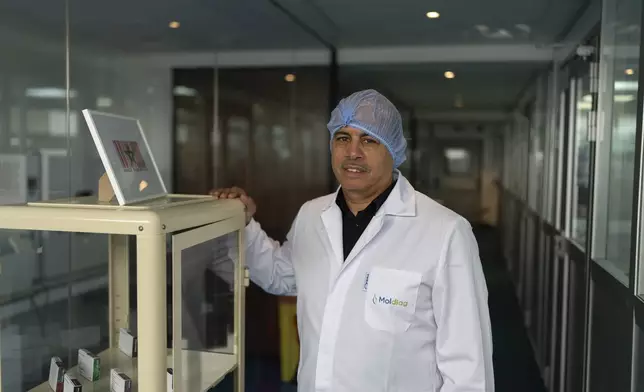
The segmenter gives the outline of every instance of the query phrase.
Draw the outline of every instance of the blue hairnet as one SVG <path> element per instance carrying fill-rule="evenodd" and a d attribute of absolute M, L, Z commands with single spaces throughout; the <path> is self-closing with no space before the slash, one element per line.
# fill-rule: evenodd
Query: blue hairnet
<path fill-rule="evenodd" d="M 327 125 L 332 137 L 339 129 L 348 126 L 361 130 L 386 146 L 392 157 L 396 168 L 406 160 L 406 152 L 407 144 L 403 132 L 401 115 L 397 109 L 386 97 L 372 89 L 357 92 L 341 100 L 331 114 L 330 120 Z"/>

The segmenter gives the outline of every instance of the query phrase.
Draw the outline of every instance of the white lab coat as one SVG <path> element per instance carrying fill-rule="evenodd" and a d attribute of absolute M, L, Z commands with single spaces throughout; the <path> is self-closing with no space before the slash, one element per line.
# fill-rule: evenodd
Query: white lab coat
<path fill-rule="evenodd" d="M 478 248 L 469 223 L 460 216 L 414 190 L 408 181 L 397 172 L 398 180 L 389 197 L 370 223 L 346 260 L 343 256 L 341 211 L 335 202 L 336 193 L 307 202 L 300 209 L 284 244 L 271 240 L 253 219 L 246 229 L 247 247 L 246 259 L 251 279 L 269 293 L 280 295 L 297 295 L 297 319 L 301 346 L 297 388 L 301 392 L 492 392 L 494 388 L 491 330 L 487 302 L 487 289 L 478 253 Z"/>

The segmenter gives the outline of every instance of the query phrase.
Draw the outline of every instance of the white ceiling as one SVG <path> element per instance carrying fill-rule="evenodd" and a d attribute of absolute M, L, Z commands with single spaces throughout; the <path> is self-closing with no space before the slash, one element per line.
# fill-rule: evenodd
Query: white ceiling
<path fill-rule="evenodd" d="M 566 29 L 586 5 L 587 0 L 438 0 L 431 2 L 420 0 L 275 0 L 330 43 L 340 47 L 394 45 L 426 45 L 494 43 L 527 43 L 550 44 Z M 307 33 L 268 0 L 183 0 L 179 1 L 159 0 L 109 0 L 68 1 L 72 36 L 76 41 L 89 40 L 120 48 L 139 49 L 143 48 L 177 50 L 299 48 L 321 47 L 320 42 Z M 61 31 L 65 17 L 64 0 L 34 2 L 19 0 L 3 0 L 0 4 L 0 15 L 4 22 L 21 21 L 31 28 L 39 27 L 45 31 Z M 428 10 L 441 12 L 441 19 L 430 20 L 425 15 Z M 177 30 L 167 29 L 170 20 L 179 20 L 183 26 Z M 508 32 L 499 34 L 500 28 Z M 490 38 L 495 35 L 506 38 Z"/>
<path fill-rule="evenodd" d="M 523 44 L 547 47 L 558 41 L 571 27 L 588 5 L 589 0 L 437 0 L 430 2 L 423 0 L 230 0 L 121 0 L 103 1 L 93 0 L 69 1 L 70 43 L 132 53 L 159 52 L 198 52 L 223 50 L 282 49 L 324 49 L 324 45 L 318 38 L 340 48 L 388 46 L 490 45 Z M 367 65 L 343 66 L 340 75 L 346 89 L 373 87 L 387 91 L 409 106 L 434 110 L 453 108 L 457 96 L 461 96 L 464 109 L 507 109 L 538 70 L 544 67 L 544 62 L 480 63 L 475 61 L 458 64 L 432 63 L 426 64 L 403 64 L 384 66 Z M 63 39 L 65 28 L 65 0 L 52 0 L 37 2 L 18 0 L 1 0 L 0 5 L 0 25 L 7 25 Z M 445 80 L 442 75 L 448 68 L 458 75 L 455 80 Z M 442 16 L 431 21 L 424 15 L 429 11 L 438 11 Z M 180 29 L 168 29 L 168 23 L 173 20 L 181 21 Z M 275 1 L 295 17 L 298 23 L 273 3 Z"/>
<path fill-rule="evenodd" d="M 424 64 L 375 66 L 369 65 L 345 66 L 340 69 L 341 84 L 346 92 L 369 88 L 375 88 L 404 105 L 424 112 L 428 111 L 439 112 L 454 110 L 481 111 L 490 110 L 510 110 L 533 76 L 547 66 L 543 64 L 526 62 L 513 64 L 497 63 Z M 457 76 L 453 79 L 446 79 L 443 74 L 447 69 Z"/>
<path fill-rule="evenodd" d="M 586 5 L 587 0 L 486 0 L 438 0 L 434 1 L 404 0 L 399 1 L 383 0 L 279 0 L 287 7 L 300 15 L 309 25 L 313 26 L 332 42 L 339 46 L 404 45 L 428 45 L 488 43 L 534 43 L 545 44 L 552 43 Z M 442 16 L 438 19 L 430 20 L 425 16 L 428 11 L 438 11 Z M 490 38 L 494 36 L 505 36 L 506 38 Z"/>

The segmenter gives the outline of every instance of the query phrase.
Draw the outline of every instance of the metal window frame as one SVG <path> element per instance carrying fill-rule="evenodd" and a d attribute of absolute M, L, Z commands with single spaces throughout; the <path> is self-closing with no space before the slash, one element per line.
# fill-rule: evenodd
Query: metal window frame
<path fill-rule="evenodd" d="M 633 311 L 633 326 L 631 368 L 631 391 L 636 392 L 639 384 L 644 383 L 644 379 L 640 379 L 639 364 L 644 358 L 640 358 L 644 353 L 639 350 L 639 342 L 644 324 L 640 325 L 639 320 L 644 320 L 644 300 L 643 293 L 644 283 L 644 269 L 642 257 L 642 237 L 644 220 L 642 215 L 644 214 L 644 137 L 643 132 L 644 106 L 644 52 L 644 8 L 642 6 L 640 21 L 640 37 L 639 70 L 637 98 L 635 156 L 633 199 L 633 209 L 631 229 L 631 244 L 629 286 L 632 295 Z"/>

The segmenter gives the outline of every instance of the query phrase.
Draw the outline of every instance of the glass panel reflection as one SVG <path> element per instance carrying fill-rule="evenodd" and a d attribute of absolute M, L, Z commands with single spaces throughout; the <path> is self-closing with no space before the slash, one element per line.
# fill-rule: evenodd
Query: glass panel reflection
<path fill-rule="evenodd" d="M 572 214 L 571 233 L 572 239 L 585 248 L 586 242 L 587 220 L 589 197 L 589 157 L 588 119 L 592 105 L 592 97 L 590 94 L 590 78 L 588 72 L 584 76 L 576 80 L 576 99 L 577 105 L 575 111 L 575 120 L 576 124 L 574 136 L 573 162 L 574 168 L 572 192 Z"/>
<path fill-rule="evenodd" d="M 235 270 L 238 260 L 238 248 L 237 233 L 234 232 L 191 247 L 183 250 L 182 255 L 181 275 L 182 279 L 182 327 L 184 343 L 184 348 L 190 350 L 202 350 L 234 354 L 233 336 L 234 318 L 234 296 Z"/>
<path fill-rule="evenodd" d="M 602 18 L 601 56 L 600 63 L 605 72 L 600 75 L 601 86 L 600 103 L 604 110 L 603 122 L 598 127 L 605 133 L 598 143 L 597 184 L 596 230 L 594 242 L 593 259 L 606 261 L 599 263 L 624 284 L 628 284 L 630 269 L 633 185 L 635 158 L 637 103 L 636 95 L 639 87 L 639 49 L 641 38 L 641 26 L 642 2 L 637 0 L 618 0 L 605 3 Z"/>
<path fill-rule="evenodd" d="M 203 391 L 234 368 L 236 362 L 234 333 L 235 323 L 235 279 L 239 259 L 238 232 L 232 232 L 227 234 L 198 243 L 180 250 L 180 288 L 172 288 L 181 290 L 179 309 L 181 316 L 181 323 L 174 328 L 180 328 L 180 336 L 173 336 L 175 350 L 174 367 L 173 371 L 175 390 L 180 386 L 182 391 Z M 184 246 L 177 239 L 176 246 Z"/>

